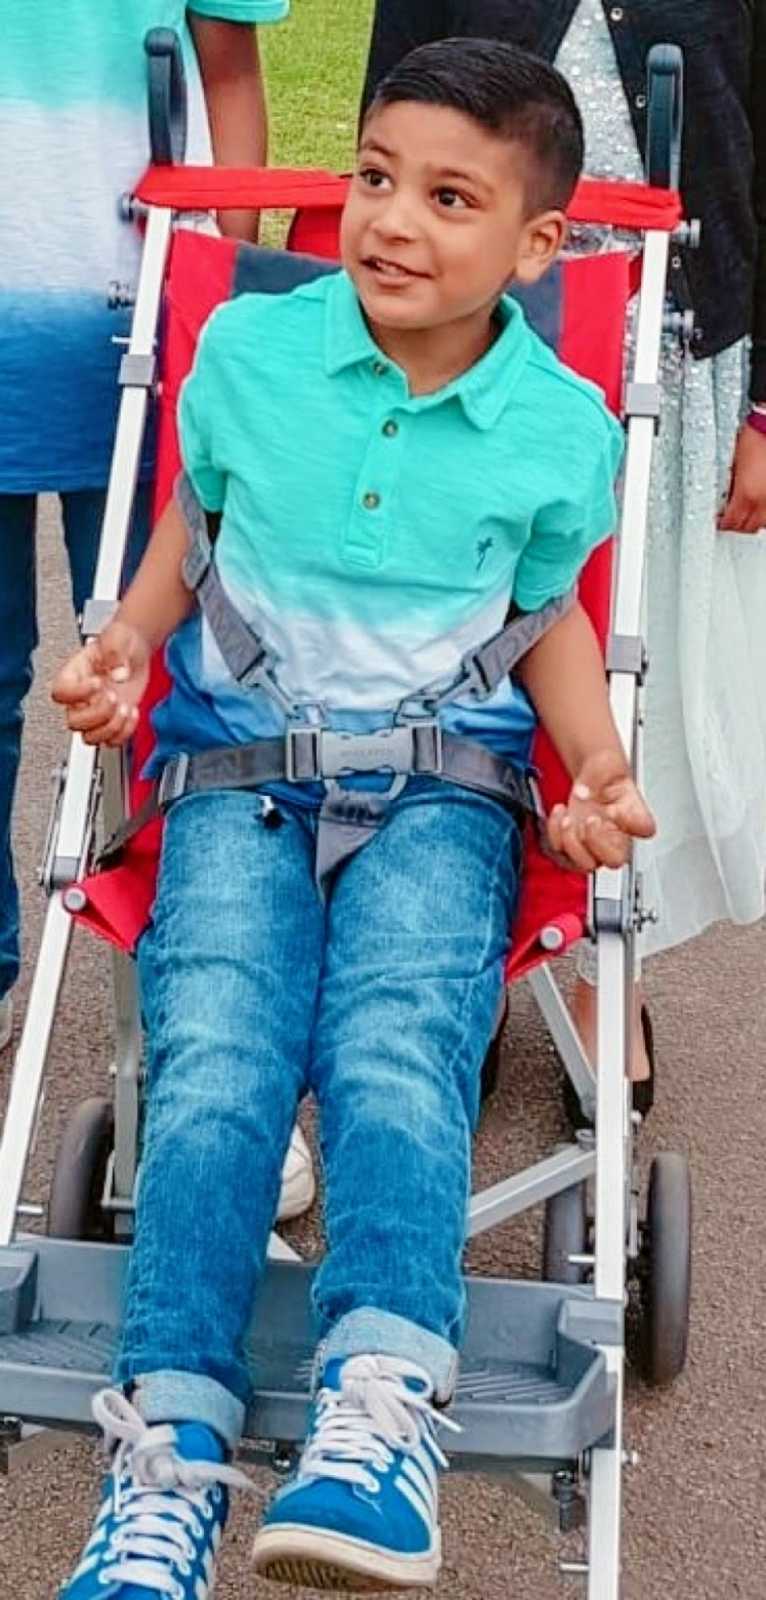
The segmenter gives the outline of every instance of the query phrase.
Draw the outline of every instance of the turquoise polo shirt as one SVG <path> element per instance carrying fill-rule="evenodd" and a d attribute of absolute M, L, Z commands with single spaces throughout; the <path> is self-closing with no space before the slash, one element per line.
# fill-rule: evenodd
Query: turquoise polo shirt
<path fill-rule="evenodd" d="M 223 582 L 236 607 L 267 641 L 281 686 L 296 703 L 320 706 L 330 726 L 353 729 L 384 725 L 401 702 L 429 685 L 449 683 L 466 653 L 501 629 L 511 602 L 532 611 L 571 588 L 591 549 L 615 528 L 614 478 L 622 453 L 622 433 L 594 387 L 567 370 L 529 327 L 517 302 L 503 298 L 498 310 L 500 331 L 490 350 L 459 378 L 431 395 L 412 396 L 405 373 L 375 346 L 350 279 L 341 271 L 280 295 L 243 295 L 216 310 L 204 331 L 178 406 L 184 468 L 204 508 L 223 514 L 215 552 Z M 155 715 L 161 755 L 270 736 L 284 727 L 282 715 L 261 691 L 243 691 L 233 684 L 204 619 L 196 613 L 169 642 L 172 693 Z M 484 741 L 511 757 L 526 759 L 535 721 L 520 689 L 507 682 L 482 705 L 469 697 L 445 708 L 444 726 Z"/>

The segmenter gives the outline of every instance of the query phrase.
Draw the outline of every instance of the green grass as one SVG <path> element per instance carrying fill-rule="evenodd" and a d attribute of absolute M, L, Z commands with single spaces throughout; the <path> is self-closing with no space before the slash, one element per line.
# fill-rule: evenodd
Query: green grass
<path fill-rule="evenodd" d="M 291 17 L 285 24 L 262 28 L 260 37 L 266 72 L 270 113 L 271 141 L 270 162 L 276 165 L 320 166 L 347 171 L 353 155 L 356 120 L 371 23 L 372 0 L 293 0 Z"/>

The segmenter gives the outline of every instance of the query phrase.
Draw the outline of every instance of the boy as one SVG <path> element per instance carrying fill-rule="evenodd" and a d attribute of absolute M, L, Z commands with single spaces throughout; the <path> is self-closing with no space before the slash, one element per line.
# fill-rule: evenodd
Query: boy
<path fill-rule="evenodd" d="M 186 476 L 112 625 L 60 672 L 53 693 L 87 740 L 120 744 L 133 729 L 152 651 L 169 636 L 174 688 L 156 718 L 160 753 L 183 793 L 168 810 L 158 900 L 138 955 L 151 1059 L 144 1163 L 117 1384 L 95 1403 L 115 1455 L 96 1531 L 64 1597 L 142 1600 L 146 1591 L 204 1600 L 226 1512 L 225 1485 L 242 1481 L 224 1459 L 239 1439 L 250 1387 L 242 1349 L 276 1198 L 280 1162 L 299 1095 L 310 1086 L 319 1100 L 325 1162 L 328 1253 L 314 1283 L 320 1338 L 309 1436 L 295 1476 L 274 1499 L 254 1545 L 263 1575 L 322 1588 L 395 1588 L 433 1583 L 439 1569 L 437 1408 L 452 1396 L 464 1307 L 460 1269 L 480 1071 L 496 1015 L 519 862 L 519 810 L 491 784 L 528 745 L 529 706 L 503 675 L 485 702 L 450 686 L 465 654 L 502 628 L 509 605 L 558 617 L 516 668 L 575 778 L 570 801 L 550 818 L 551 842 L 581 869 L 625 860 L 630 836 L 653 831 L 610 718 L 601 658 L 584 612 L 564 601 L 591 546 L 612 529 L 620 434 L 594 390 L 561 367 L 502 292 L 510 276 L 532 283 L 557 254 L 582 156 L 581 125 L 571 93 L 555 71 L 508 47 L 451 41 L 416 52 L 383 83 L 366 119 L 342 230 L 343 270 L 279 298 L 245 296 L 213 314 L 179 404 Z M 233 681 L 222 613 L 266 637 L 267 658 L 247 691 Z M 221 525 L 196 614 L 183 570 L 188 524 L 198 531 L 189 583 L 205 571 L 203 507 Z M 444 772 L 426 756 L 419 776 L 385 748 L 439 746 L 432 714 L 441 686 Z M 467 763 L 462 778 L 443 780 L 458 748 Z M 228 778 L 204 773 L 228 755 Z"/>

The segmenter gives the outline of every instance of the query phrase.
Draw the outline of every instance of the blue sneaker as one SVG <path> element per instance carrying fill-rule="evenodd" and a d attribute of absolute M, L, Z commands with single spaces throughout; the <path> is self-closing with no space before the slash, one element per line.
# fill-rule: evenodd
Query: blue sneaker
<path fill-rule="evenodd" d="M 223 1449 L 216 1435 L 204 1426 L 191 1423 L 149 1426 L 120 1391 L 107 1389 L 93 1398 L 94 1417 L 104 1429 L 107 1447 L 113 1454 L 111 1471 L 106 1480 L 95 1526 L 75 1572 L 59 1592 L 60 1600 L 146 1600 L 157 1594 L 168 1600 L 205 1600 L 212 1594 L 214 1566 L 228 1512 L 228 1487 L 253 1488 L 249 1479 L 223 1461 Z"/>
<path fill-rule="evenodd" d="M 433 1387 L 421 1368 L 391 1357 L 362 1355 L 329 1362 L 311 1415 L 308 1436 L 295 1476 L 276 1494 L 254 1543 L 255 1568 L 266 1578 L 322 1590 L 369 1591 L 430 1585 L 436 1580 L 441 1564 L 437 1477 L 448 1462 L 435 1440 L 435 1426 L 457 1427 L 433 1411 Z"/>

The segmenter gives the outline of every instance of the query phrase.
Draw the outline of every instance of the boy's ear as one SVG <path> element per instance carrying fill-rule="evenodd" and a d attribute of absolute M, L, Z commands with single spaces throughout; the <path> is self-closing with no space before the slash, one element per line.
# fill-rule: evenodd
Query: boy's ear
<path fill-rule="evenodd" d="M 565 214 L 559 210 L 549 210 L 529 219 L 523 228 L 513 278 L 523 283 L 532 284 L 539 279 L 557 256 L 564 244 L 568 226 Z"/>

